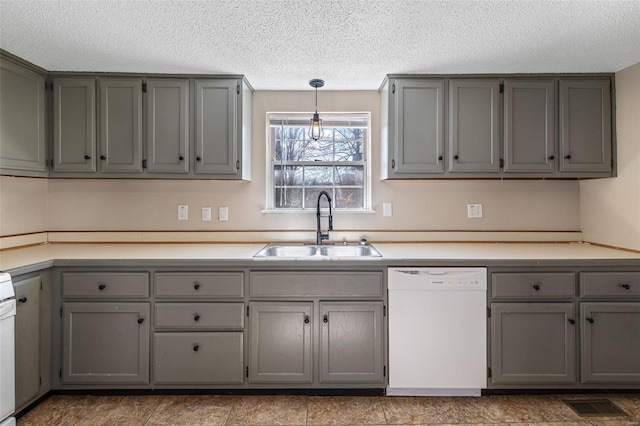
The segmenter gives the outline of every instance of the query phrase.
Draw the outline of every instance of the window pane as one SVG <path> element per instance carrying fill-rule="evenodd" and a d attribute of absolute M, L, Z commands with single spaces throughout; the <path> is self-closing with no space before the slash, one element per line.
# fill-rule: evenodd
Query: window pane
<path fill-rule="evenodd" d="M 279 166 L 274 166 L 274 170 L 273 183 L 276 186 L 302 186 L 303 178 L 303 166 L 281 166 L 277 165 Z"/>
<path fill-rule="evenodd" d="M 338 208 L 352 208 L 354 209 L 363 208 L 364 204 L 364 190 L 361 188 L 336 188 L 335 207 Z"/>
<path fill-rule="evenodd" d="M 329 139 L 329 141 L 321 139 L 317 141 L 311 140 L 307 142 L 305 149 L 304 156 L 304 161 L 333 161 L 333 144 Z"/>
<path fill-rule="evenodd" d="M 311 208 L 316 209 L 318 196 L 321 191 L 327 191 L 332 199 L 334 198 L 332 188 L 328 187 L 323 188 L 305 188 L 305 208 Z M 328 208 L 328 204 L 324 196 L 320 204 L 321 209 Z"/>
<path fill-rule="evenodd" d="M 275 161 L 299 161 L 303 160 L 304 150 L 304 142 L 299 140 L 291 140 L 288 139 L 284 140 L 277 140 L 275 148 Z"/>
<path fill-rule="evenodd" d="M 351 185 L 364 186 L 364 166 L 336 166 L 336 185 Z"/>
<path fill-rule="evenodd" d="M 315 186 L 324 185 L 322 186 L 332 185 L 334 181 L 333 174 L 333 166 L 306 166 L 304 176 L 304 184 L 307 185 Z"/>
<path fill-rule="evenodd" d="M 282 208 L 302 208 L 302 188 L 285 188 L 287 189 L 275 188 L 275 195 L 274 206 Z"/>

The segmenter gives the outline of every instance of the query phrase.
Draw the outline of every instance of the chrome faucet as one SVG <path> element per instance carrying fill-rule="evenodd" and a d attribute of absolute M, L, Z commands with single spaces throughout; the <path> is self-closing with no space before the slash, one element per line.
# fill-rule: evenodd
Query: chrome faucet
<path fill-rule="evenodd" d="M 321 191 L 318 196 L 317 203 L 317 209 L 316 213 L 317 221 L 316 244 L 321 245 L 323 240 L 329 240 L 329 231 L 333 231 L 332 208 L 332 201 L 329 195 L 326 191 Z M 320 200 L 323 195 L 325 196 L 329 204 L 328 226 L 326 234 L 321 233 L 321 224 L 320 217 L 321 219 L 320 210 Z"/>

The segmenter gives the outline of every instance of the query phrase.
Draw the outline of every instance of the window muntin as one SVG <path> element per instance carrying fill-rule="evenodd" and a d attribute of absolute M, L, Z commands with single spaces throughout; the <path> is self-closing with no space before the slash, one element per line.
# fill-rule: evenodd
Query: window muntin
<path fill-rule="evenodd" d="M 268 200 L 269 208 L 275 210 L 315 210 L 319 191 L 327 191 L 331 196 L 334 208 L 350 211 L 361 211 L 369 208 L 368 173 L 367 164 L 369 129 L 369 114 L 323 114 L 323 137 L 316 142 L 308 137 L 308 120 L 302 120 L 303 116 L 270 116 L 270 158 Z"/>

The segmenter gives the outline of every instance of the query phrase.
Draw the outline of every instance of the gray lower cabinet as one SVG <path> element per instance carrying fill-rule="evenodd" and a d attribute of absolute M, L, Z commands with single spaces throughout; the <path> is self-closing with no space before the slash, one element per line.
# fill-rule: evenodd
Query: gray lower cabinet
<path fill-rule="evenodd" d="M 189 79 L 150 79 L 145 81 L 146 87 L 146 139 L 147 171 L 151 173 L 189 173 L 190 151 L 189 137 L 190 133 L 189 116 Z"/>
<path fill-rule="evenodd" d="M 112 79 L 99 79 L 99 172 L 142 172 L 143 149 L 142 132 L 142 79 Z"/>
<path fill-rule="evenodd" d="M 40 275 L 23 280 L 14 282 L 17 304 L 16 309 L 15 332 L 15 369 L 15 396 L 16 408 L 21 406 L 38 395 L 40 388 L 40 302 L 41 279 Z"/>
<path fill-rule="evenodd" d="M 497 384 L 541 384 L 574 383 L 576 379 L 575 351 L 576 347 L 575 303 L 492 303 L 491 308 L 491 382 Z"/>
<path fill-rule="evenodd" d="M 0 167 L 3 174 L 17 174 L 38 175 L 43 174 L 47 171 L 45 138 L 46 129 L 45 124 L 45 76 L 15 62 L 1 57 L 0 64 Z"/>
<path fill-rule="evenodd" d="M 504 172 L 510 173 L 535 172 L 553 173 L 556 169 L 556 107 L 555 80 L 504 80 Z"/>
<path fill-rule="evenodd" d="M 250 329 L 248 377 L 250 383 L 312 383 L 313 379 L 312 319 L 313 309 L 313 302 L 250 302 L 249 325 Z"/>
<path fill-rule="evenodd" d="M 154 336 L 153 352 L 154 356 L 154 367 L 153 371 L 154 383 L 161 384 L 242 384 L 244 379 L 243 370 L 243 332 L 156 332 Z"/>
<path fill-rule="evenodd" d="M 560 171 L 573 172 L 599 172 L 610 174 L 612 169 L 611 106 L 610 79 L 590 80 L 561 80 L 559 104 L 560 112 Z"/>
<path fill-rule="evenodd" d="M 113 302 L 66 302 L 62 304 L 62 326 L 62 383 L 70 384 L 149 384 L 149 316 L 150 310 L 149 303 Z"/>
<path fill-rule="evenodd" d="M 56 78 L 53 82 L 53 160 L 52 173 L 61 172 L 96 172 L 96 81 L 92 78 Z"/>
<path fill-rule="evenodd" d="M 448 156 L 449 172 L 500 172 L 500 79 L 469 80 L 453 79 L 449 83 L 449 113 Z"/>
<path fill-rule="evenodd" d="M 581 304 L 582 346 L 582 382 L 587 383 L 640 383 L 640 302 L 587 302 Z"/>
<path fill-rule="evenodd" d="M 383 380 L 383 302 L 320 302 L 321 330 L 319 334 L 320 338 L 320 382 L 330 383 L 379 382 Z"/>

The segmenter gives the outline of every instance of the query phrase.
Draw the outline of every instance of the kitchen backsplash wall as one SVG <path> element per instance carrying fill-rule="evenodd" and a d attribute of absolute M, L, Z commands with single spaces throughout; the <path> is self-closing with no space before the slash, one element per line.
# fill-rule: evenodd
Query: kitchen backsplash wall
<path fill-rule="evenodd" d="M 52 179 L 47 183 L 46 179 L 2 178 L 2 214 L 0 235 L 9 235 L 46 229 L 51 231 L 96 230 L 307 230 L 312 239 L 316 221 L 314 214 L 265 214 L 266 134 L 266 112 L 310 112 L 315 104 L 313 91 L 256 91 L 254 95 L 253 122 L 252 181 L 187 181 Z M 318 94 L 319 112 L 371 111 L 372 120 L 371 160 L 373 213 L 334 215 L 335 230 L 471 230 L 578 231 L 580 227 L 580 191 L 578 181 L 458 180 L 437 181 L 432 180 L 379 181 L 379 95 L 377 91 L 323 91 Z M 484 219 L 467 219 L 466 203 L 483 203 Z M 189 221 L 177 221 L 177 204 L 189 204 Z M 202 206 L 212 206 L 214 219 L 210 222 L 200 221 Z M 229 207 L 229 221 L 217 221 L 217 209 L 220 205 Z M 382 202 L 393 202 L 393 217 L 382 217 Z M 44 206 L 43 193 L 48 201 Z"/>
<path fill-rule="evenodd" d="M 637 250 L 640 250 L 640 62 L 621 71 L 616 74 L 616 117 L 618 174 L 617 178 L 582 181 L 580 185 L 581 199 L 581 226 L 585 240 L 598 243 Z"/>

